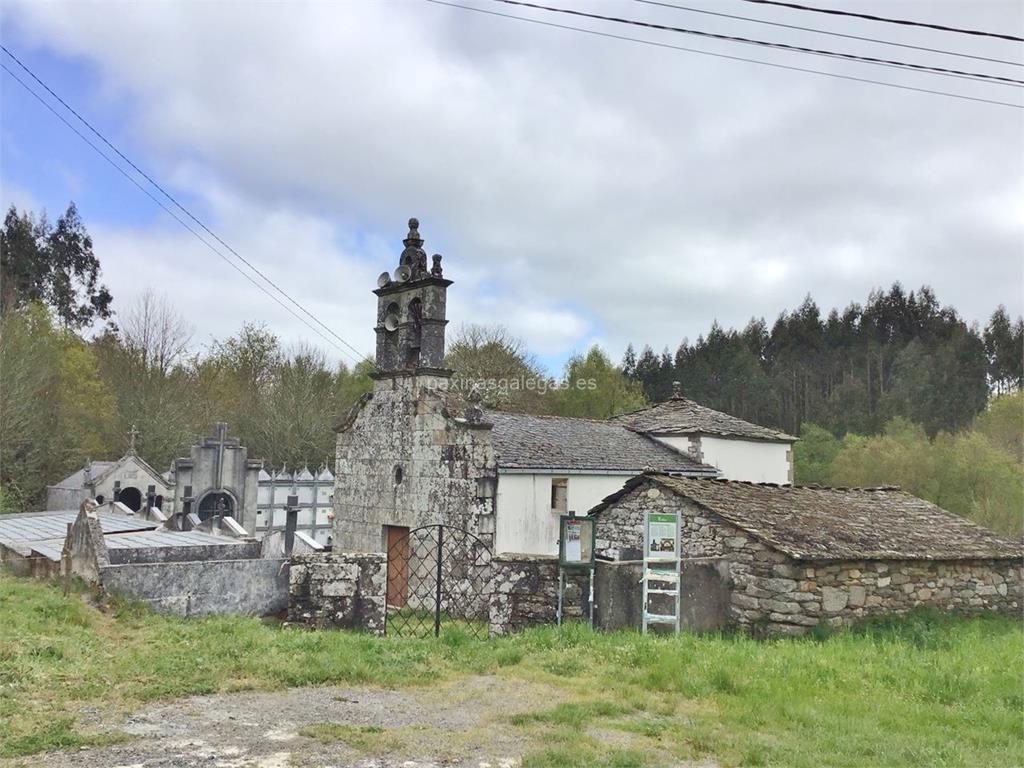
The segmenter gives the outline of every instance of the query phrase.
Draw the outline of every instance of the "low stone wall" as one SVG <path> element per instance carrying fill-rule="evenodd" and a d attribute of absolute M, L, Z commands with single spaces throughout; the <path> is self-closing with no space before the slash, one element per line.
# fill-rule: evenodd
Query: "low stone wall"
<path fill-rule="evenodd" d="M 219 560 L 146 563 L 101 566 L 99 570 L 99 581 L 106 592 L 125 596 L 146 604 L 155 611 L 184 617 L 229 614 L 261 616 L 284 612 L 288 604 L 288 586 L 287 561 L 278 559 L 234 560 Z"/>
<path fill-rule="evenodd" d="M 491 561 L 491 578 L 487 590 L 489 594 L 489 634 L 494 635 L 506 635 L 531 626 L 556 623 L 558 595 L 558 558 L 552 556 L 504 554 L 493 557 Z M 563 619 L 577 619 L 589 615 L 589 571 L 566 571 L 566 587 L 563 602 Z"/>
<path fill-rule="evenodd" d="M 917 607 L 929 607 L 969 615 L 992 611 L 1019 616 L 1022 605 L 1022 585 L 1021 562 L 975 560 L 971 561 L 872 561 L 807 563 L 781 562 L 772 565 L 770 573 L 763 571 L 750 579 L 742 592 L 733 593 L 733 606 L 742 623 L 769 633 L 799 634 L 818 624 L 837 627 L 874 615 L 906 613 Z"/>
<path fill-rule="evenodd" d="M 245 560 L 260 558 L 260 542 L 254 540 L 241 542 L 230 539 L 229 543 L 214 545 L 209 544 L 113 549 L 107 549 L 109 565 L 146 564 L 180 562 L 198 562 L 206 560 Z"/>
<path fill-rule="evenodd" d="M 291 559 L 288 610 L 288 621 L 314 628 L 337 628 L 364 629 L 379 635 L 385 632 L 387 575 L 386 558 L 384 554 L 319 552 L 297 555 Z"/>

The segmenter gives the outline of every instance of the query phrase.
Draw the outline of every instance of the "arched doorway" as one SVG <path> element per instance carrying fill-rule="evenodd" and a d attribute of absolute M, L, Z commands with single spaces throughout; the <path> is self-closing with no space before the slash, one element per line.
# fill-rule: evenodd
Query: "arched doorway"
<path fill-rule="evenodd" d="M 228 492 L 211 492 L 202 498 L 199 504 L 198 511 L 198 516 L 202 522 L 210 518 L 218 515 L 227 516 L 234 516 L 235 508 L 235 502 L 233 497 Z"/>
<path fill-rule="evenodd" d="M 121 489 L 118 497 L 118 501 L 126 506 L 134 512 L 138 512 L 142 506 L 142 492 L 137 488 L 129 486 Z"/>

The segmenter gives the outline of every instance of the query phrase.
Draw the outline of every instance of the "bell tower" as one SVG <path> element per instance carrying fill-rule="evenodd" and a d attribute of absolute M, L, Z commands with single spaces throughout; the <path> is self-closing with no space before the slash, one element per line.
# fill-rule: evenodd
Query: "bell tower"
<path fill-rule="evenodd" d="M 452 372 L 444 368 L 446 312 L 446 290 L 453 282 L 443 278 L 440 254 L 433 255 L 430 268 L 418 229 L 419 221 L 411 218 L 399 264 L 393 276 L 386 272 L 380 275 L 375 293 L 378 298 L 376 333 L 376 363 L 375 378 L 390 378 L 423 374 L 448 377 Z"/>

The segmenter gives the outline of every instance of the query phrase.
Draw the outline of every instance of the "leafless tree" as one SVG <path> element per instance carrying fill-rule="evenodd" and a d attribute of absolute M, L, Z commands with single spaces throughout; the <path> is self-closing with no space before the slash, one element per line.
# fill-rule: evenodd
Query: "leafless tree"
<path fill-rule="evenodd" d="M 193 336 L 193 329 L 171 303 L 165 295 L 158 295 L 148 289 L 121 318 L 123 344 L 141 366 L 143 372 L 151 372 L 164 378 L 183 360 Z"/>

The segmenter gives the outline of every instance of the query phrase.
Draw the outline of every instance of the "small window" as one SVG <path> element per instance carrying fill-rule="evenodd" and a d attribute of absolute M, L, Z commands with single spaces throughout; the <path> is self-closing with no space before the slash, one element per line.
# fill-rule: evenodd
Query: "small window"
<path fill-rule="evenodd" d="M 396 486 L 401 484 L 403 479 L 403 471 L 401 466 L 396 466 L 394 472 L 394 482 Z"/>
<path fill-rule="evenodd" d="M 566 513 L 568 509 L 567 500 L 567 494 L 568 478 L 552 478 L 551 491 L 551 507 L 552 511 L 562 514 Z"/>

